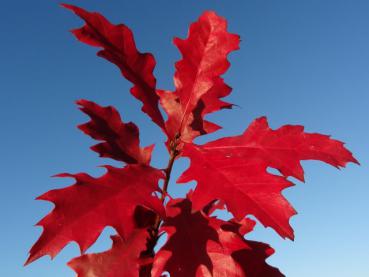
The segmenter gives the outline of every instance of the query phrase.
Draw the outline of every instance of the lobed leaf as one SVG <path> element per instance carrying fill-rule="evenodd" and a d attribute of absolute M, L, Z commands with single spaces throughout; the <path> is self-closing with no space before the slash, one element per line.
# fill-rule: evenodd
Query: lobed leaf
<path fill-rule="evenodd" d="M 226 96 L 232 91 L 230 87 L 226 85 L 220 76 L 225 73 L 230 64 L 226 59 L 229 53 L 239 48 L 239 35 L 227 33 L 227 21 L 213 12 L 204 12 L 197 22 L 193 23 L 190 27 L 188 38 L 183 40 L 178 38 L 174 39 L 174 43 L 178 48 L 182 55 L 182 60 L 176 63 L 176 70 L 174 78 L 174 82 L 176 88 L 175 92 L 159 91 L 160 100 L 161 104 L 168 115 L 168 119 L 166 123 L 166 127 L 169 139 L 173 139 L 178 132 L 181 136 L 182 141 L 190 142 L 197 136 L 202 134 L 214 132 L 221 127 L 203 120 L 205 115 L 223 108 L 230 108 L 231 104 L 225 102 L 219 99 Z"/>
<path fill-rule="evenodd" d="M 152 274 L 153 277 L 161 276 L 162 272 L 167 271 L 173 276 L 180 277 L 196 276 L 199 277 L 212 276 L 219 277 L 223 276 L 234 277 L 279 277 L 283 276 L 279 271 L 266 263 L 265 259 L 273 253 L 273 250 L 268 246 L 264 244 L 257 245 L 252 242 L 245 240 L 238 230 L 239 226 L 231 222 L 227 222 L 214 217 L 210 217 L 202 212 L 191 213 L 191 199 L 176 199 L 169 202 L 167 206 L 167 217 L 162 228 L 168 235 L 168 240 L 155 256 Z"/>
<path fill-rule="evenodd" d="M 79 100 L 77 103 L 82 111 L 88 115 L 92 119 L 88 122 L 77 127 L 92 138 L 103 142 L 90 147 L 92 150 L 100 154 L 101 157 L 107 157 L 130 164 L 149 164 L 151 159 L 151 154 L 153 149 L 153 145 L 143 148 L 139 147 L 139 129 L 133 122 L 126 123 L 122 122 L 121 118 L 117 110 L 113 106 L 103 107 L 91 101 L 85 100 Z"/>
<path fill-rule="evenodd" d="M 183 183 L 193 180 L 197 180 L 197 186 L 193 194 L 193 205 L 195 210 L 200 210 L 210 202 L 216 199 L 224 201 L 228 209 L 239 220 L 250 214 L 255 216 L 263 225 L 271 227 L 283 237 L 293 239 L 294 235 L 289 220 L 296 212 L 282 194 L 282 190 L 293 185 L 287 178 L 289 175 L 304 181 L 303 170 L 300 163 L 301 160 L 317 160 L 325 162 L 336 167 L 343 167 L 349 162 L 358 163 L 352 155 L 343 145 L 343 143 L 332 139 L 325 135 L 305 133 L 302 126 L 286 125 L 276 130 L 269 129 L 266 118 L 262 117 L 254 121 L 244 133 L 239 136 L 223 138 L 202 145 L 186 144 L 182 155 L 190 158 L 191 164 L 188 170 L 182 174 L 178 182 Z M 274 168 L 280 171 L 282 176 L 272 174 L 267 171 L 268 167 Z"/>
<path fill-rule="evenodd" d="M 82 42 L 94 47 L 103 48 L 98 52 L 98 56 L 102 57 L 118 66 L 123 76 L 133 84 L 131 91 L 132 95 L 143 103 L 142 110 L 160 127 L 164 128 L 164 121 L 158 106 L 158 102 L 159 98 L 156 93 L 156 81 L 153 72 L 156 62 L 152 54 L 148 53 L 141 53 L 137 50 L 132 32 L 128 27 L 122 24 L 116 25 L 109 22 L 105 17 L 98 13 L 94 12 L 89 12 L 81 8 L 67 4 L 63 4 L 62 6 L 72 11 L 85 21 L 85 25 L 78 29 L 72 31 L 76 38 Z"/>
<path fill-rule="evenodd" d="M 93 254 L 86 254 L 71 260 L 68 264 L 77 274 L 77 277 L 89 277 L 93 276 L 104 277 L 135 277 L 139 276 L 140 266 L 140 253 L 146 249 L 146 241 L 148 237 L 147 231 L 142 229 L 137 229 L 126 241 L 119 236 L 112 236 L 111 238 L 113 242 L 112 247 L 110 250 L 101 253 Z"/>
<path fill-rule="evenodd" d="M 97 239 L 105 227 L 110 226 L 114 228 L 122 238 L 128 238 L 138 226 L 135 219 L 135 213 L 138 205 L 151 209 L 163 217 L 165 213 L 161 201 L 156 197 L 152 195 L 155 191 L 159 191 L 158 182 L 163 176 L 162 172 L 149 166 L 139 165 L 129 165 L 124 168 L 116 168 L 106 165 L 107 173 L 97 179 L 84 173 L 74 174 L 60 174 L 59 177 L 72 177 L 77 181 L 74 185 L 61 189 L 52 190 L 42 195 L 37 199 L 48 201 L 55 204 L 54 210 L 41 220 L 37 225 L 43 227 L 43 233 L 30 251 L 30 255 L 26 263 L 26 265 L 45 255 L 50 255 L 53 259 L 69 242 L 76 241 L 82 253 L 90 247 Z"/>

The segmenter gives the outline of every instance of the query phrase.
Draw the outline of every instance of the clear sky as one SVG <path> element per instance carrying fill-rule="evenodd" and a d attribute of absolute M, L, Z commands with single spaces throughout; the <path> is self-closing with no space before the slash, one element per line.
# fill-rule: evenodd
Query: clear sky
<path fill-rule="evenodd" d="M 185 1 L 109 1 L 91 0 L 71 2 L 87 9 L 100 11 L 115 23 L 123 22 L 133 29 L 140 50 L 152 52 L 157 60 L 156 74 L 160 88 L 172 89 L 173 63 L 181 57 L 171 41 L 174 36 L 185 37 L 189 23 L 197 19 L 204 10 L 211 9 L 228 18 L 230 31 L 242 35 L 241 49 L 230 56 L 232 66 L 225 76 L 226 82 L 235 89 L 228 101 L 238 104 L 238 108 L 211 116 L 214 121 L 226 127 L 221 131 L 197 142 L 221 136 L 240 134 L 255 116 L 267 115 L 273 129 L 287 123 L 305 125 L 307 131 L 324 133 L 346 142 L 362 166 L 349 165 L 347 169 L 340 171 L 318 162 L 304 162 L 307 183 L 298 183 L 284 193 L 300 214 L 291 220 L 296 236 L 295 243 L 279 238 L 274 231 L 259 226 L 250 238 L 271 243 L 277 253 L 268 261 L 290 277 L 369 277 L 369 216 L 368 152 L 369 140 L 369 1 L 318 0 L 300 1 L 293 0 Z M 52 208 L 47 202 L 34 201 L 35 197 L 50 189 L 70 184 L 69 180 L 58 180 L 49 177 L 60 172 L 87 172 L 95 176 L 103 173 L 97 166 L 111 161 L 98 159 L 97 155 L 88 149 L 93 142 L 74 127 L 88 119 L 76 108 L 74 101 L 83 97 L 105 105 L 113 104 L 120 110 L 125 121 L 132 120 L 140 127 L 143 146 L 157 142 L 153 164 L 160 166 L 166 165 L 167 157 L 161 144 L 165 139 L 147 117 L 139 112 L 140 106 L 128 93 L 129 85 L 114 66 L 95 56 L 96 50 L 77 42 L 67 30 L 81 25 L 81 21 L 69 12 L 59 7 L 56 1 L 13 1 L 1 2 L 0 31 L 1 35 L 0 54 L 1 181 L 0 222 L 0 276 L 13 277 L 66 277 L 75 275 L 64 263 L 78 254 L 76 244 L 70 244 L 52 263 L 47 256 L 23 269 L 28 250 L 40 235 L 41 229 L 32 226 Z M 107 237 L 113 232 L 108 227 L 92 250 L 108 249 L 110 243 Z M 174 177 L 188 165 L 185 159 L 174 167 Z M 187 186 L 172 184 L 172 190 L 179 196 Z"/>

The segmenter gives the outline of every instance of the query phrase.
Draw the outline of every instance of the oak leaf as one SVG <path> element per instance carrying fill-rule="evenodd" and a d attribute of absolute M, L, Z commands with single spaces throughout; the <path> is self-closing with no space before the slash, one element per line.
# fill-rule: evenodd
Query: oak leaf
<path fill-rule="evenodd" d="M 149 164 L 150 162 L 153 145 L 143 148 L 139 147 L 139 129 L 133 122 L 126 123 L 122 122 L 120 115 L 116 109 L 113 106 L 103 107 L 91 101 L 85 100 L 79 100 L 77 103 L 82 111 L 88 115 L 92 119 L 88 122 L 77 127 L 92 138 L 104 142 L 102 142 L 91 147 L 92 150 L 100 154 L 101 157 L 107 157 L 127 163 Z"/>
<path fill-rule="evenodd" d="M 178 134 L 181 134 L 181 141 L 190 142 L 197 136 L 215 131 L 221 127 L 203 119 L 206 114 L 225 108 L 230 108 L 232 105 L 219 99 L 226 96 L 231 92 L 231 88 L 225 84 L 223 80 L 220 76 L 225 73 L 230 65 L 227 59 L 229 53 L 239 48 L 239 35 L 227 33 L 227 21 L 213 12 L 205 12 L 200 17 L 197 22 L 191 24 L 189 31 L 188 38 L 184 39 L 175 38 L 174 43 L 178 48 L 182 55 L 182 59 L 176 63 L 176 70 L 174 78 L 174 82 L 176 89 L 174 92 L 162 91 L 158 91 L 161 104 L 168 115 L 168 119 L 166 123 L 167 134 L 171 140 Z"/>
<path fill-rule="evenodd" d="M 243 234 L 239 232 L 240 225 L 213 217 L 207 216 L 204 212 L 200 211 L 192 213 L 191 208 L 191 201 L 189 197 L 186 199 L 177 199 L 170 201 L 167 205 L 167 218 L 161 230 L 166 232 L 168 236 L 168 240 L 155 256 L 152 274 L 153 277 L 159 277 L 165 271 L 169 272 L 171 276 L 182 277 L 188 276 L 205 277 L 215 276 L 216 277 L 226 276 L 231 277 L 260 277 L 264 276 L 273 277 L 279 277 L 283 276 L 279 271 L 266 263 L 265 259 L 273 253 L 273 249 L 264 244 L 256 245 L 244 239 Z M 244 224 L 253 224 L 251 220 Z M 258 254 L 254 256 L 254 252 Z M 265 252 L 264 255 L 259 254 Z"/>
<path fill-rule="evenodd" d="M 58 177 L 72 177 L 77 181 L 74 185 L 61 189 L 52 190 L 38 197 L 37 199 L 52 202 L 55 206 L 52 212 L 42 219 L 37 225 L 43 227 L 43 234 L 31 249 L 27 264 L 45 255 L 55 257 L 69 242 L 76 241 L 82 253 L 94 243 L 105 227 L 110 226 L 114 228 L 122 238 L 128 238 L 134 231 L 138 227 L 135 220 L 135 212 L 138 205 L 154 210 L 163 217 L 165 213 L 161 201 L 157 197 L 152 195 L 155 191 L 159 191 L 158 182 L 163 176 L 162 172 L 149 166 L 139 165 L 129 165 L 124 168 L 118 168 L 106 166 L 107 172 L 99 178 L 95 178 L 84 173 L 74 174 L 59 174 Z"/>
<path fill-rule="evenodd" d="M 141 53 L 137 50 L 132 31 L 128 27 L 123 24 L 115 25 L 109 22 L 105 17 L 98 13 L 94 12 L 89 12 L 81 8 L 67 4 L 63 4 L 62 6 L 72 11 L 86 22 L 82 28 L 71 30 L 76 37 L 80 41 L 94 47 L 103 48 L 97 55 L 104 58 L 118 66 L 123 76 L 134 85 L 131 90 L 132 95 L 143 103 L 142 111 L 149 115 L 153 122 L 162 128 L 164 125 L 164 121 L 158 106 L 158 102 L 159 98 L 156 93 L 156 80 L 153 74 L 156 62 L 152 54 L 148 53 Z"/>
<path fill-rule="evenodd" d="M 143 229 L 137 229 L 126 241 L 117 235 L 111 237 L 113 242 L 112 247 L 110 250 L 101 253 L 93 254 L 85 254 L 72 260 L 67 264 L 77 273 L 77 277 L 89 277 L 93 276 L 102 277 L 135 277 L 139 276 L 140 266 L 140 253 L 146 249 L 146 241 L 148 237 L 147 231 Z"/>
<path fill-rule="evenodd" d="M 189 158 L 191 162 L 190 166 L 177 181 L 182 184 L 196 179 L 197 185 L 192 198 L 194 210 L 199 210 L 215 199 L 224 201 L 229 211 L 239 220 L 249 214 L 253 215 L 266 226 L 271 227 L 283 237 L 294 238 L 293 231 L 288 221 L 296 212 L 280 192 L 284 189 L 293 185 L 286 177 L 292 176 L 300 180 L 305 180 L 300 160 L 320 160 L 338 168 L 344 166 L 349 162 L 357 162 L 350 152 L 344 147 L 342 142 L 332 139 L 326 135 L 305 133 L 303 126 L 286 125 L 276 130 L 269 129 L 267 118 L 263 117 L 254 121 L 242 135 L 223 138 L 201 145 L 185 144 L 182 155 Z M 276 175 L 268 172 L 269 167 L 279 170 L 282 176 Z"/>

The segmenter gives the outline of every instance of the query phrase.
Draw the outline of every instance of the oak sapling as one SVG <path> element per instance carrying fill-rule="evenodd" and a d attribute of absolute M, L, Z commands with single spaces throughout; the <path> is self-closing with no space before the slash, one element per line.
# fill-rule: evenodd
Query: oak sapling
<path fill-rule="evenodd" d="M 232 92 L 221 76 L 229 69 L 228 54 L 239 49 L 240 36 L 227 32 L 227 21 L 212 11 L 205 11 L 196 22 L 190 25 L 187 39 L 175 38 L 174 43 L 182 54 L 182 59 L 175 64 L 174 91 L 158 89 L 153 72 L 156 62 L 152 54 L 139 52 L 136 47 L 132 31 L 124 24 L 114 25 L 99 13 L 92 13 L 75 6 L 63 4 L 85 22 L 85 26 L 71 31 L 79 41 L 100 49 L 97 55 L 115 64 L 126 79 L 132 83 L 131 94 L 142 103 L 142 110 L 167 136 L 168 164 L 164 170 L 150 165 L 153 146 L 140 146 L 139 129 L 134 123 L 123 121 L 118 111 L 112 106 L 103 107 L 89 100 L 77 100 L 80 110 L 91 118 L 88 122 L 78 126 L 84 133 L 100 142 L 90 148 L 102 157 L 122 162 L 122 167 L 106 166 L 106 173 L 99 177 L 93 177 L 85 173 L 57 175 L 75 179 L 75 184 L 62 189 L 52 190 L 37 198 L 55 203 L 55 208 L 37 224 L 43 227 L 42 235 L 31 249 L 26 265 L 45 255 L 55 257 L 69 242 L 75 242 L 79 245 L 82 255 L 71 260 L 68 264 L 80 277 L 162 276 L 167 271 L 174 277 L 205 276 L 252 277 L 271 277 L 284 276 L 279 270 L 269 265 L 265 260 L 275 252 L 268 244 L 248 240 L 244 237 L 252 231 L 256 222 L 249 217 L 254 216 L 260 223 L 275 230 L 282 238 L 294 239 L 294 234 L 288 220 L 297 213 L 282 194 L 282 190 L 293 185 L 288 176 L 304 181 L 304 173 L 300 160 L 319 160 L 338 168 L 343 167 L 349 162 L 358 163 L 342 143 L 325 135 L 305 133 L 302 126 L 285 125 L 275 130 L 271 129 L 265 117 L 255 119 L 241 135 L 226 137 L 200 145 L 194 143 L 194 138 L 217 131 L 221 127 L 205 118 L 209 114 L 233 106 L 222 99 Z M 171 198 L 168 190 L 174 162 L 183 157 L 190 159 L 190 166 L 176 182 L 181 184 L 196 180 L 197 186 L 183 198 Z M 116 229 L 116 235 L 112 236 L 112 249 L 96 254 L 84 254 L 108 225 Z M 212 215 L 215 209 L 226 209 L 235 217 L 227 221 Z M 159 237 L 166 232 L 167 240 L 158 251 L 154 250 Z M 267 168 L 277 169 L 280 174 L 272 174 Z M 167 114 L 164 118 L 161 109 Z M 161 180 L 163 187 L 158 187 Z"/>

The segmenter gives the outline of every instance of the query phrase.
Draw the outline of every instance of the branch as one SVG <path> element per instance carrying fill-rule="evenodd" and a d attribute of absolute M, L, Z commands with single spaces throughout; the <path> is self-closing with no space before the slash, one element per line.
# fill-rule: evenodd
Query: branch
<path fill-rule="evenodd" d="M 167 194 L 168 189 L 172 170 L 176 157 L 178 156 L 180 152 L 177 148 L 180 140 L 180 135 L 181 134 L 177 133 L 174 139 L 170 142 L 169 146 L 170 152 L 170 156 L 167 167 L 164 170 L 166 176 L 165 179 L 160 200 L 164 205 L 165 198 Z M 147 243 L 147 251 L 143 252 L 141 256 L 146 257 L 155 257 L 154 248 L 160 236 L 159 233 L 159 228 L 162 222 L 163 222 L 159 215 L 157 215 L 155 222 L 151 228 L 149 229 L 150 237 Z"/>

